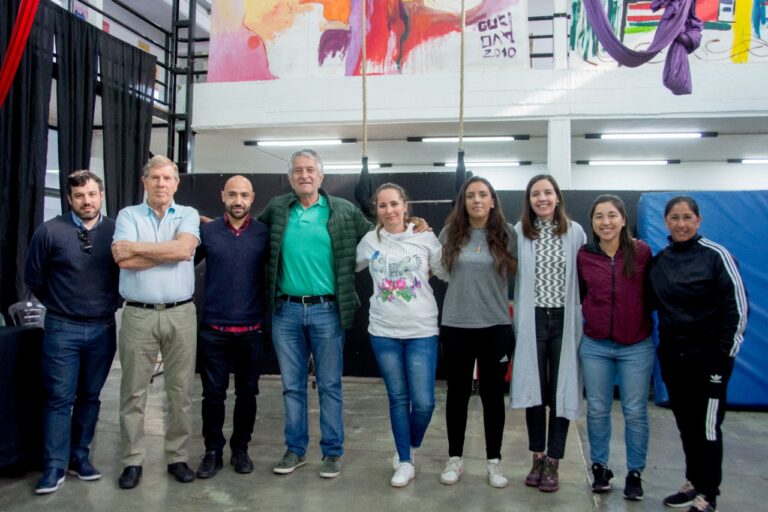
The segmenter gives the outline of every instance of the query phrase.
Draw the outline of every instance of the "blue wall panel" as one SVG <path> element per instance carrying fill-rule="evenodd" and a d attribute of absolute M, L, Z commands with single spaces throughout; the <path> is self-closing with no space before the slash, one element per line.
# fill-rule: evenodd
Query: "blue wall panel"
<path fill-rule="evenodd" d="M 702 220 L 700 234 L 726 247 L 737 260 L 749 301 L 749 316 L 743 344 L 737 356 L 735 368 L 728 388 L 728 404 L 732 406 L 764 408 L 768 407 L 768 191 L 743 191 L 739 192 L 686 192 L 699 203 Z M 668 244 L 666 228 L 663 221 L 663 213 L 666 202 L 681 192 L 643 193 L 638 204 L 638 227 L 639 237 L 649 243 L 654 255 Z M 668 395 L 661 379 L 657 363 L 654 372 L 654 394 L 657 405 L 667 403 Z M 658 346 L 658 335 L 654 330 L 654 341 Z"/>

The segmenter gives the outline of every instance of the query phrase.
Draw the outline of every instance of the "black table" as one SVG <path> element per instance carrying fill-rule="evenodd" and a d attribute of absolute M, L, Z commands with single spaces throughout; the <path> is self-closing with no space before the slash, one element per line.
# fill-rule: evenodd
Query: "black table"
<path fill-rule="evenodd" d="M 0 327 L 0 474 L 7 475 L 20 474 L 29 469 L 37 469 L 41 467 L 42 459 L 42 410 L 43 406 L 41 376 L 41 350 L 43 331 L 40 327 Z"/>

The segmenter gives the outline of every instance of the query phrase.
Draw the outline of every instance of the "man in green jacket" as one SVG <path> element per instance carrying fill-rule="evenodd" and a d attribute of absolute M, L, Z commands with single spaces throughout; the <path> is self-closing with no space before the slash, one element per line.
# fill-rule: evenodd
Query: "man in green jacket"
<path fill-rule="evenodd" d="M 358 208 L 348 201 L 328 194 L 320 188 L 324 177 L 322 160 L 315 150 L 303 149 L 292 154 L 288 178 L 294 192 L 273 198 L 258 219 L 270 226 L 270 257 L 268 271 L 269 300 L 273 310 L 272 337 L 280 365 L 285 412 L 284 434 L 287 450 L 273 470 L 276 474 L 289 474 L 307 462 L 306 453 L 308 443 L 307 388 L 309 354 L 313 356 L 319 393 L 322 463 L 319 476 L 332 479 L 340 474 L 344 439 L 342 385 L 344 330 L 351 327 L 355 310 L 359 304 L 354 285 L 354 271 L 357 242 L 373 227 Z"/>

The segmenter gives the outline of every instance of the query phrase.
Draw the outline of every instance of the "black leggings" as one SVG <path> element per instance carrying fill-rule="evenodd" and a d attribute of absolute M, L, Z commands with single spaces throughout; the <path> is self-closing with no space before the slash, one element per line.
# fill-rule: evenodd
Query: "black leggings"
<path fill-rule="evenodd" d="M 501 458 L 501 448 L 506 410 L 504 395 L 507 385 L 505 378 L 514 345 L 514 335 L 510 325 L 497 325 L 489 327 L 472 329 L 442 326 L 440 337 L 446 365 L 448 387 L 446 409 L 446 417 L 449 445 L 449 456 L 462 456 L 466 429 L 468 405 L 472 389 L 474 363 L 477 359 L 479 378 L 479 391 L 483 407 L 486 453 L 488 459 Z"/>

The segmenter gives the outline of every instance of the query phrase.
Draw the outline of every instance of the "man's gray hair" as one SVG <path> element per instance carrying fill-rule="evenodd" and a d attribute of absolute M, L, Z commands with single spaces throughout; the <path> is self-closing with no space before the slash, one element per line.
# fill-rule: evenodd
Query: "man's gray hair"
<path fill-rule="evenodd" d="M 321 158 L 319 154 L 314 149 L 304 148 L 297 151 L 292 154 L 289 161 L 289 165 L 288 174 L 291 175 L 293 168 L 293 164 L 296 159 L 303 156 L 304 157 L 312 158 L 315 161 L 318 172 L 320 175 L 324 175 L 323 163 Z"/>
<path fill-rule="evenodd" d="M 143 168 L 143 177 L 147 178 L 151 170 L 162 167 L 168 166 L 172 166 L 176 177 L 177 181 L 180 181 L 178 168 L 175 162 L 162 155 L 156 155 L 149 159 Z"/>

